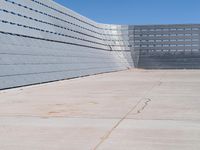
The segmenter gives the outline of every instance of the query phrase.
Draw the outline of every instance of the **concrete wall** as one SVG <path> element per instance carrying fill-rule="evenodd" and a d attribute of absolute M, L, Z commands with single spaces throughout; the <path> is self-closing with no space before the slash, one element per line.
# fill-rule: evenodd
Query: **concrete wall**
<path fill-rule="evenodd" d="M 128 47 L 127 34 L 128 26 L 113 25 L 99 24 L 70 10 L 59 5 L 52 1 L 42 0 L 1 0 L 0 3 L 0 82 L 0 89 L 46 82 L 94 74 L 113 71 L 122 70 L 132 67 L 133 65 L 130 48 Z"/>

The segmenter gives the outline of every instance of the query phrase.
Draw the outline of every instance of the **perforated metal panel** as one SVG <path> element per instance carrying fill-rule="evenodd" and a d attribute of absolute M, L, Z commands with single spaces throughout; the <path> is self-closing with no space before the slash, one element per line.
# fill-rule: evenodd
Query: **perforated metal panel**
<path fill-rule="evenodd" d="M 142 68 L 157 69 L 174 69 L 172 68 L 179 69 L 200 69 L 200 24 L 183 24 L 181 25 L 155 25 L 137 26 L 133 26 L 132 30 L 134 37 L 134 52 L 138 52 L 139 58 L 138 67 Z"/>

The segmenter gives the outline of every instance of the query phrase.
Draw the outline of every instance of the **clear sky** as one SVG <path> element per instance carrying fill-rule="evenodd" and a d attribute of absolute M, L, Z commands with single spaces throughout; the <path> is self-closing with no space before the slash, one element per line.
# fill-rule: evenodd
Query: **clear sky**
<path fill-rule="evenodd" d="M 200 0 L 54 0 L 57 2 L 91 19 L 101 23 L 122 24 L 172 24 L 195 23 L 200 23 Z"/>

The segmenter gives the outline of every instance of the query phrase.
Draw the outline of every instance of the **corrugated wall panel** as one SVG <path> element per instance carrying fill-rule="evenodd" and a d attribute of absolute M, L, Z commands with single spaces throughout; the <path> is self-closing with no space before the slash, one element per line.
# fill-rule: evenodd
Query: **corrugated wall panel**
<path fill-rule="evenodd" d="M 121 26 L 99 24 L 74 12 L 59 5 L 52 1 L 36 0 L 2 0 L 0 3 L 0 81 L 0 89 L 8 88 L 27 85 L 48 82 L 77 77 L 81 76 L 113 71 L 122 70 L 132 66 L 129 55 L 131 56 L 129 51 L 123 51 L 128 49 L 126 42 L 123 42 L 120 33 Z M 120 47 L 113 47 L 113 45 L 123 45 Z"/>

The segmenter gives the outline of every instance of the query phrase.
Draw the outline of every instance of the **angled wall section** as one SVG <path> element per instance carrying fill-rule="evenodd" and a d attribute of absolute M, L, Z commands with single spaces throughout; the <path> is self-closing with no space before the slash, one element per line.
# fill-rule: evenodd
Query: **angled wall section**
<path fill-rule="evenodd" d="M 1 0 L 0 5 L 0 71 L 0 89 L 8 88 L 39 83 L 59 80 L 100 73 L 122 70 L 132 67 L 133 65 L 127 40 L 126 40 L 121 36 L 127 28 L 127 26 L 99 24 L 68 9 L 63 7 L 52 1 L 48 0 Z"/>

